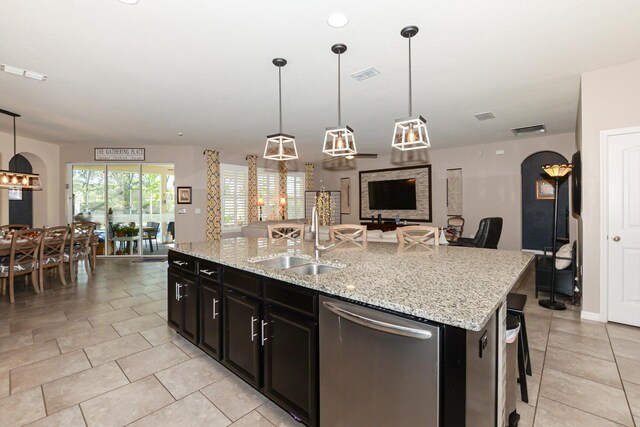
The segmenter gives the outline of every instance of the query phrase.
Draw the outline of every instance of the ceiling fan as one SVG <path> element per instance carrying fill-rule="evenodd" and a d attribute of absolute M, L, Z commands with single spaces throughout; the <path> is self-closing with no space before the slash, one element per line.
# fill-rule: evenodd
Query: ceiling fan
<path fill-rule="evenodd" d="M 358 153 L 351 156 L 331 156 L 323 158 L 323 162 L 329 163 L 346 161 L 348 162 L 354 160 L 355 158 L 370 159 L 376 159 L 379 155 L 375 153 Z"/>

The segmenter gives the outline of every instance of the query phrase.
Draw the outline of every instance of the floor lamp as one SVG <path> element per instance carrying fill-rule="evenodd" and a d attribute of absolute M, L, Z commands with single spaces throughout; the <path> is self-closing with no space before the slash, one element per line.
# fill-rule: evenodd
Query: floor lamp
<path fill-rule="evenodd" d="M 551 276 L 550 299 L 540 300 L 538 305 L 553 310 L 565 310 L 566 308 L 565 304 L 555 300 L 556 259 L 557 241 L 557 230 L 558 196 L 559 180 L 570 173 L 573 166 L 573 164 L 554 164 L 552 165 L 543 165 L 542 168 L 550 177 L 554 178 L 555 183 L 554 192 L 554 205 L 553 228 L 552 255 Z"/>

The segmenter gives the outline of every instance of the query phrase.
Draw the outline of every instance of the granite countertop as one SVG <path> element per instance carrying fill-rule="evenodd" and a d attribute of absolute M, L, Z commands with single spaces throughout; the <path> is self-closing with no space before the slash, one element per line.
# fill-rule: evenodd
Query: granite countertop
<path fill-rule="evenodd" d="M 313 242 L 300 240 L 272 243 L 265 238 L 250 238 L 238 237 L 219 241 L 175 244 L 175 251 L 190 255 L 322 292 L 453 326 L 476 331 L 480 330 L 522 275 L 533 258 L 533 254 L 514 251 L 445 246 L 413 247 L 403 250 L 395 243 L 368 242 L 365 248 L 351 243 L 344 243 L 322 253 L 320 257 L 320 263 L 339 265 L 345 268 L 316 276 L 305 276 L 256 264 L 257 261 L 285 254 L 307 257 L 313 257 Z"/>

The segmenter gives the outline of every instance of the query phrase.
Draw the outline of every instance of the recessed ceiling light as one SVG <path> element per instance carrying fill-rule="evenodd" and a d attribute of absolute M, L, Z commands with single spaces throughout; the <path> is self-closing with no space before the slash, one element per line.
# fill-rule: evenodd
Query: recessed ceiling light
<path fill-rule="evenodd" d="M 349 21 L 347 17 L 342 13 L 335 13 L 329 17 L 327 21 L 328 25 L 335 28 L 339 28 L 343 27 L 347 25 Z"/>
<path fill-rule="evenodd" d="M 184 133 L 180 132 L 179 131 L 178 136 L 182 137 L 184 135 L 182 134 Z"/>
<path fill-rule="evenodd" d="M 128 5 L 134 5 L 138 3 L 138 0 L 120 0 L 120 2 L 121 2 Z"/>

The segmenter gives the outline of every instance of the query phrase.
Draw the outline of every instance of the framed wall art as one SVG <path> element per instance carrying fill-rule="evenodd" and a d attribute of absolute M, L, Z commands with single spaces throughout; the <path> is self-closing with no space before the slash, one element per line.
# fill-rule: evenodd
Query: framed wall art
<path fill-rule="evenodd" d="M 536 200 L 554 200 L 555 196 L 555 189 L 554 182 L 549 180 L 536 180 Z"/>
<path fill-rule="evenodd" d="M 191 204 L 192 202 L 192 187 L 177 187 L 177 204 Z"/>

